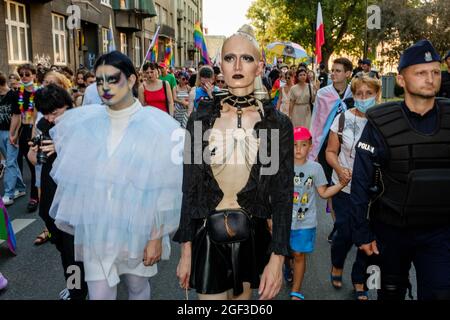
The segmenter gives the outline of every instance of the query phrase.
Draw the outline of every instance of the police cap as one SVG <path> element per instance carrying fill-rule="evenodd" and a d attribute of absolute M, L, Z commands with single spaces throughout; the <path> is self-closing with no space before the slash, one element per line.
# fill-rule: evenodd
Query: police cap
<path fill-rule="evenodd" d="M 420 64 L 435 62 L 441 62 L 440 56 L 436 50 L 433 46 L 430 41 L 425 39 L 419 41 L 404 51 L 400 58 L 398 69 L 399 72 L 404 69 L 410 66 Z"/>

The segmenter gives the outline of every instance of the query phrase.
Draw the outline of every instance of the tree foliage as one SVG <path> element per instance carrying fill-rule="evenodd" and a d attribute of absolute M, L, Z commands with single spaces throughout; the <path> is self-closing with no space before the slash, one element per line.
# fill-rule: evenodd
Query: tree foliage
<path fill-rule="evenodd" d="M 256 0 L 249 10 L 248 17 L 257 30 L 257 36 L 259 41 L 266 43 L 277 40 L 287 40 L 297 42 L 313 54 L 315 46 L 315 29 L 318 1 L 314 0 Z M 339 53 L 343 51 L 356 54 L 361 54 L 363 49 L 365 36 L 366 6 L 366 0 L 321 0 L 325 30 L 325 44 L 322 50 L 325 63 L 334 52 Z"/>
<path fill-rule="evenodd" d="M 450 41 L 450 11 L 449 0 L 321 0 L 325 30 L 325 44 L 322 49 L 324 62 L 328 62 L 329 57 L 334 53 L 339 54 L 343 52 L 357 56 L 362 57 L 366 38 L 366 23 L 367 19 L 366 6 L 374 4 L 381 7 L 381 30 L 368 31 L 368 44 L 371 48 L 369 56 L 373 56 L 375 52 L 374 48 L 382 41 L 387 49 L 382 53 L 391 62 L 396 61 L 404 49 L 420 39 L 426 38 L 433 42 L 436 48 L 442 53 L 449 49 Z M 247 15 L 255 27 L 258 40 L 265 45 L 276 40 L 285 40 L 297 42 L 313 54 L 315 46 L 315 28 L 318 0 L 256 0 L 250 8 Z"/>
<path fill-rule="evenodd" d="M 401 0 L 383 0 L 380 5 L 382 12 L 382 21 L 381 30 L 373 34 L 377 41 L 382 41 L 388 44 L 387 49 L 382 53 L 391 61 L 396 61 L 403 50 L 421 39 L 427 39 L 431 41 L 438 51 L 442 54 L 450 49 L 450 6 L 448 0 L 433 0 L 424 1 L 417 0 L 413 1 Z"/>

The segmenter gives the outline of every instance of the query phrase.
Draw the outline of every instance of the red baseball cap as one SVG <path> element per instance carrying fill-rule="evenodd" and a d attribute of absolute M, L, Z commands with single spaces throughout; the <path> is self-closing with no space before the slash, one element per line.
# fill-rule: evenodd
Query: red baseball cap
<path fill-rule="evenodd" d="M 161 62 L 157 65 L 162 68 L 166 68 L 167 67 L 165 63 L 163 62 Z"/>
<path fill-rule="evenodd" d="M 294 129 L 294 141 L 303 141 L 308 140 L 312 138 L 312 136 L 309 130 L 305 127 L 297 127 L 295 128 Z"/>

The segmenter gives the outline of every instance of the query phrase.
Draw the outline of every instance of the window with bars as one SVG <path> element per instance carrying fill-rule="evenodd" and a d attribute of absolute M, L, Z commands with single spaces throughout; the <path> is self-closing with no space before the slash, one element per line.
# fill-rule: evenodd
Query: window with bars
<path fill-rule="evenodd" d="M 9 59 L 9 64 L 18 64 L 28 62 L 30 58 L 29 51 L 28 37 L 29 25 L 27 24 L 26 9 L 25 5 L 13 1 L 5 0 L 6 8 L 6 17 L 5 22 L 7 30 L 7 43 Z"/>
<path fill-rule="evenodd" d="M 141 55 L 141 38 L 137 37 L 135 37 L 135 64 L 136 66 L 140 66 L 142 62 Z"/>
<path fill-rule="evenodd" d="M 105 28 L 102 28 L 102 49 L 104 54 L 107 53 L 108 53 L 109 47 L 109 40 L 108 38 L 109 34 L 109 29 Z"/>
<path fill-rule="evenodd" d="M 54 65 L 67 65 L 67 41 L 65 27 L 65 17 L 60 15 L 52 14 L 52 31 L 53 37 L 54 59 Z"/>

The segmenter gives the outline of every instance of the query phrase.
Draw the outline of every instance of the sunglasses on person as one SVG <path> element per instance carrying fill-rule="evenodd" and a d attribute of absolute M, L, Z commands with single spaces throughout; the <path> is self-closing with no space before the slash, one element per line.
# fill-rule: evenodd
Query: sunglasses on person
<path fill-rule="evenodd" d="M 226 82 L 223 80 L 218 80 L 215 82 L 224 84 Z"/>
<path fill-rule="evenodd" d="M 19 73 L 20 77 L 30 77 L 32 75 L 31 72 L 23 72 Z"/>

